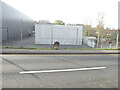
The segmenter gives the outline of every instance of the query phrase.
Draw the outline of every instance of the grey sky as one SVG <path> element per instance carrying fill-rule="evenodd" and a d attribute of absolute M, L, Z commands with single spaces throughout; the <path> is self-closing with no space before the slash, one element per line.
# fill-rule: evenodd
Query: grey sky
<path fill-rule="evenodd" d="M 56 20 L 62 20 L 66 23 L 70 23 L 75 24 L 79 23 L 80 24 L 91 24 L 92 26 L 96 26 L 97 23 L 96 20 L 98 12 L 103 12 L 104 14 L 104 21 L 105 27 L 108 27 L 117 29 L 118 25 L 118 1 L 120 0 L 1 0 L 3 1 L 15 8 L 19 10 L 29 16 L 33 18 L 33 20 L 49 20 L 50 22 L 54 22 Z"/>

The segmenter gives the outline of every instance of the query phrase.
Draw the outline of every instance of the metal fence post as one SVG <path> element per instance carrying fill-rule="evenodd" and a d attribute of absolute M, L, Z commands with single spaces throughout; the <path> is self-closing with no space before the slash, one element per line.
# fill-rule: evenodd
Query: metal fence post
<path fill-rule="evenodd" d="M 20 26 L 21 33 L 21 49 L 22 47 L 23 40 L 22 29 L 22 19 L 21 22 L 21 28 Z"/>
<path fill-rule="evenodd" d="M 98 32 L 98 36 L 97 45 L 97 49 L 99 45 L 99 44 L 100 32 L 99 30 Z"/>

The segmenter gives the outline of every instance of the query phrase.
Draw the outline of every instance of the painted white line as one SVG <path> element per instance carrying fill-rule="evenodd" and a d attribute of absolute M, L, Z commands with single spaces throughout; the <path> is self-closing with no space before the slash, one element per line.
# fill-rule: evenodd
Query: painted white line
<path fill-rule="evenodd" d="M 73 69 L 69 69 L 55 70 L 48 70 L 34 71 L 24 71 L 19 73 L 22 74 L 27 74 L 40 73 L 48 73 L 52 72 L 50 73 L 57 72 L 64 72 L 77 71 L 81 71 L 90 70 L 94 70 L 103 69 L 107 67 L 93 67 L 91 68 L 83 68 Z"/>

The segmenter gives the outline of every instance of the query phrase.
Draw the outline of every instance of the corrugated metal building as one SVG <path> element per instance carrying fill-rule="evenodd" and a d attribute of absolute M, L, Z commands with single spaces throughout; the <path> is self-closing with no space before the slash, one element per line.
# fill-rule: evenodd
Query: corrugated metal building
<path fill-rule="evenodd" d="M 2 4 L 0 0 L 0 46 L 2 46 Z"/>
<path fill-rule="evenodd" d="M 24 39 L 24 37 L 28 37 L 30 32 L 31 36 L 33 33 L 33 20 L 27 16 L 17 10 L 3 2 L 2 3 L 2 41 L 14 39 L 20 39 L 21 37 L 21 32 Z"/>
<path fill-rule="evenodd" d="M 53 44 L 57 41 L 58 42 L 62 45 L 82 45 L 82 35 L 83 27 L 81 26 L 74 26 L 58 25 L 42 24 L 39 24 L 35 25 L 35 44 Z"/>

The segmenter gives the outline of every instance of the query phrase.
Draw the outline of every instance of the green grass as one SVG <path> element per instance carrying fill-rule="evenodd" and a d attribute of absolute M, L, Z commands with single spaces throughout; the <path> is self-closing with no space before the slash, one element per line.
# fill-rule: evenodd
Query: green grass
<path fill-rule="evenodd" d="M 98 50 L 120 50 L 120 48 L 101 48 L 103 49 L 99 48 Z"/>
<path fill-rule="evenodd" d="M 23 47 L 13 47 L 9 46 L 9 47 L 7 46 L 3 46 L 3 50 L 4 48 L 7 49 L 27 49 L 40 50 L 54 50 L 51 48 L 42 48 L 30 47 L 29 48 Z"/>
<path fill-rule="evenodd" d="M 52 48 L 41 48 L 31 47 L 27 48 L 23 47 L 17 47 L 7 46 L 3 46 L 3 50 L 4 48 L 7 49 L 27 49 L 40 50 L 55 50 Z M 120 50 L 120 48 L 81 48 L 77 49 L 73 48 L 74 49 L 60 49 L 63 50 Z"/>
<path fill-rule="evenodd" d="M 95 48 L 82 48 L 78 49 L 64 49 L 67 50 L 120 50 L 120 48 L 97 48 L 99 49 Z"/>
<path fill-rule="evenodd" d="M 4 46 L 1 48 L 12 49 L 21 49 L 21 47 L 14 47 L 8 46 Z"/>

